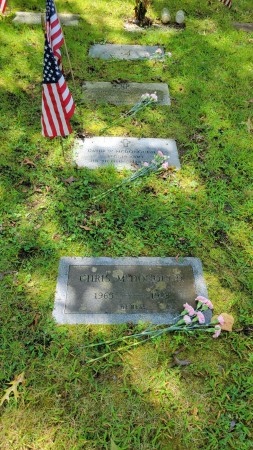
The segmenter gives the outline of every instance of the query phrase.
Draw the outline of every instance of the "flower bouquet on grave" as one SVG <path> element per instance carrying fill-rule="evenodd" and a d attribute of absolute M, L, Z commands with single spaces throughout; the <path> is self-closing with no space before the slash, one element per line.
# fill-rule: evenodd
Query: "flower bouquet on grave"
<path fill-rule="evenodd" d="M 128 112 L 121 115 L 121 118 L 131 117 L 135 116 L 138 112 L 142 111 L 151 105 L 157 103 L 158 99 L 156 92 L 150 94 L 148 93 L 142 94 L 140 99 Z M 101 130 L 101 133 L 106 131 L 110 128 L 120 123 L 122 119 L 114 121 L 109 125 Z"/>
<path fill-rule="evenodd" d="M 172 57 L 172 53 L 171 52 L 163 53 L 162 49 L 158 48 L 155 52 L 154 54 L 149 54 L 148 52 L 144 55 L 147 59 L 151 60 L 164 61 L 165 58 L 170 58 Z"/>
<path fill-rule="evenodd" d="M 141 96 L 140 101 L 135 104 L 124 116 L 133 116 L 137 114 L 139 112 L 143 110 L 147 107 L 155 103 L 157 103 L 158 99 L 156 92 L 152 93 L 153 94 L 146 93 Z"/>
<path fill-rule="evenodd" d="M 165 161 L 169 158 L 166 156 L 159 150 L 150 163 L 144 162 L 142 167 L 137 170 L 130 176 L 122 180 L 122 182 L 118 184 L 114 187 L 106 191 L 102 194 L 93 198 L 94 202 L 100 201 L 100 200 L 121 187 L 127 184 L 131 184 L 134 181 L 140 178 L 147 176 L 152 173 L 159 173 L 163 171 L 168 169 L 169 165 L 168 161 Z"/>
<path fill-rule="evenodd" d="M 220 314 L 217 318 L 213 317 L 211 321 L 207 322 L 205 315 L 205 312 L 213 309 L 212 301 L 202 296 L 199 296 L 195 299 L 196 303 L 196 307 L 195 309 L 187 303 L 184 304 L 184 309 L 180 315 L 175 320 L 174 324 L 163 328 L 159 328 L 156 326 L 151 326 L 142 331 L 141 332 L 115 339 L 99 342 L 85 346 L 84 348 L 90 348 L 102 345 L 112 346 L 117 343 L 121 342 L 125 344 L 130 338 L 136 341 L 134 342 L 123 346 L 116 350 L 111 350 L 98 357 L 88 360 L 87 363 L 91 363 L 99 360 L 111 355 L 111 354 L 120 352 L 122 350 L 127 350 L 168 333 L 178 331 L 192 335 L 197 332 L 212 333 L 212 338 L 218 338 L 222 330 L 231 331 L 234 321 L 233 316 L 225 313 Z"/>

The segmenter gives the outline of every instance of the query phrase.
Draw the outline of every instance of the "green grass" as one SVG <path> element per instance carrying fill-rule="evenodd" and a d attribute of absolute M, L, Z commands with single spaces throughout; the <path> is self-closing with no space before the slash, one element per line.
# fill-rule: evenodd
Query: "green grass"
<path fill-rule="evenodd" d="M 76 93 L 69 74 L 65 54 L 64 59 L 69 86 L 76 100 L 77 111 L 72 120 L 74 134 L 63 141 L 64 155 L 59 139 L 42 139 L 40 125 L 41 103 L 41 78 L 43 58 L 43 35 L 40 26 L 21 26 L 12 24 L 13 15 L 0 18 L 1 55 L 0 60 L 1 224 L 1 259 L 0 263 L 1 331 L 0 399 L 15 376 L 25 370 L 26 384 L 19 387 L 20 395 L 18 403 L 12 398 L 1 407 L 0 450 L 46 450 L 113 449 L 112 441 L 123 450 L 252 449 L 252 385 L 252 286 L 252 243 L 253 181 L 252 132 L 246 125 L 253 121 L 252 100 L 253 67 L 252 56 L 253 34 L 234 30 L 231 22 L 253 22 L 251 0 L 235 1 L 231 11 L 215 0 L 202 2 L 195 0 L 171 1 L 169 7 L 172 17 L 180 7 L 186 11 L 187 21 L 186 29 L 166 32 L 147 30 L 142 33 L 126 33 L 122 22 L 133 14 L 134 1 L 76 0 L 65 2 L 58 0 L 58 12 L 72 12 L 81 14 L 80 28 L 64 28 L 77 86 Z M 130 325 L 59 327 L 51 320 L 59 258 L 63 256 L 198 256 L 202 261 L 209 294 L 217 313 L 225 312 L 233 314 L 236 320 L 233 333 L 222 334 L 217 341 L 207 336 L 188 337 L 174 334 L 89 365 L 86 361 L 109 351 L 106 344 L 94 349 L 85 348 L 86 344 L 121 336 L 129 332 Z M 81 84 L 86 80 L 113 81 L 116 77 L 141 82 L 163 81 L 169 84 L 172 106 L 151 108 L 108 129 L 107 135 L 118 136 L 173 138 L 177 140 L 182 168 L 164 179 L 155 175 L 117 191 L 95 204 L 93 199 L 118 183 L 128 172 L 119 173 L 112 167 L 95 170 L 77 170 L 72 164 L 72 146 L 76 134 L 101 135 L 103 128 L 111 125 L 128 108 L 82 103 Z M 95 42 L 161 45 L 173 55 L 166 62 L 150 61 L 98 61 L 88 57 L 88 48 Z M 44 1 L 11 1 L 12 10 L 44 11 Z M 186 367 L 173 366 L 173 352 L 183 347 L 180 359 L 190 359 L 192 363 Z M 167 2 L 155 0 L 147 13 L 155 19 Z M 71 185 L 63 181 L 71 176 L 76 179 Z M 85 223 L 91 231 L 79 228 Z"/>

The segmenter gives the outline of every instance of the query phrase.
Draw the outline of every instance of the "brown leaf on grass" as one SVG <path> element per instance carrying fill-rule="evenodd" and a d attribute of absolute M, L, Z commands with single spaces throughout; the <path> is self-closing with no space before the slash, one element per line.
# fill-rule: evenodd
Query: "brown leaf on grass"
<path fill-rule="evenodd" d="M 63 180 L 65 184 L 69 184 L 70 186 L 74 181 L 78 181 L 77 180 L 74 176 L 70 176 L 70 177 L 64 180 Z"/>
<path fill-rule="evenodd" d="M 43 192 L 41 188 L 34 186 L 33 192 L 36 193 L 42 193 Z"/>
<path fill-rule="evenodd" d="M 59 234 L 54 234 L 52 237 L 53 240 L 55 241 L 59 241 L 61 239 L 61 235 Z"/>
<path fill-rule="evenodd" d="M 222 326 L 221 324 L 221 329 L 227 331 L 231 332 L 234 322 L 234 318 L 233 316 L 226 313 L 223 313 L 221 314 L 224 320 L 224 324 Z"/>
<path fill-rule="evenodd" d="M 198 408 L 196 407 L 194 407 L 192 411 L 192 415 L 194 416 L 195 420 L 199 420 L 198 412 Z"/>
<path fill-rule="evenodd" d="M 86 230 L 86 231 L 90 231 L 93 229 L 89 227 L 84 225 L 80 225 L 80 228 Z"/>
<path fill-rule="evenodd" d="M 32 328 L 36 327 L 38 323 L 40 318 L 40 314 L 38 313 L 36 313 L 32 323 Z"/>
<path fill-rule="evenodd" d="M 10 394 L 13 392 L 16 401 L 17 401 L 19 394 L 17 389 L 19 384 L 25 384 L 24 373 L 23 371 L 21 374 L 16 377 L 15 377 L 13 381 L 8 384 L 12 385 L 7 389 L 6 388 L 5 393 L 0 402 L 0 406 L 2 406 L 5 401 L 9 402 L 10 398 Z"/>
<path fill-rule="evenodd" d="M 222 316 L 224 320 L 224 324 L 222 325 L 220 324 L 222 330 L 231 332 L 234 322 L 234 318 L 233 316 L 226 313 L 221 313 L 220 316 Z M 217 319 L 218 318 L 217 314 L 216 316 L 213 316 L 213 319 Z"/>
<path fill-rule="evenodd" d="M 36 164 L 28 158 L 24 158 L 23 163 L 24 164 L 29 166 L 36 167 Z"/>

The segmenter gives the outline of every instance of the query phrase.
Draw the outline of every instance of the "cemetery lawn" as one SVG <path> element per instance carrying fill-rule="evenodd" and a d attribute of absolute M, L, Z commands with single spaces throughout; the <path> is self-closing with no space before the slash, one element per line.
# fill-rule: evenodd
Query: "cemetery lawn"
<path fill-rule="evenodd" d="M 164 31 L 159 29 L 130 33 L 124 30 L 123 22 L 133 15 L 134 1 L 104 0 L 56 0 L 58 11 L 76 13 L 81 15 L 79 28 L 65 27 L 64 31 L 76 82 L 75 91 L 64 50 L 63 55 L 66 77 L 76 102 L 76 112 L 71 121 L 74 133 L 63 141 L 46 139 L 40 135 L 41 89 L 44 38 L 40 25 L 13 25 L 14 11 L 44 11 L 44 1 L 12 0 L 12 14 L 0 18 L 1 60 L 0 82 L 1 202 L 0 234 L 1 238 L 0 287 L 1 302 L 0 399 L 14 378 L 24 372 L 25 382 L 18 385 L 19 396 L 16 402 L 13 395 L 1 405 L 0 450 L 100 450 L 104 449 L 141 450 L 233 449 L 248 450 L 253 448 L 252 304 L 253 118 L 253 34 L 233 29 L 232 22 L 253 22 L 252 0 L 234 1 L 231 11 L 217 1 L 170 0 L 169 7 L 173 18 L 179 8 L 187 13 L 186 29 Z M 193 256 L 201 259 L 209 295 L 217 314 L 225 312 L 235 316 L 234 330 L 230 333 L 222 332 L 218 340 L 209 335 L 186 336 L 175 333 L 129 351 L 121 351 L 90 365 L 87 361 L 108 351 L 108 345 L 87 349 L 86 344 L 130 334 L 144 326 L 57 326 L 51 318 L 60 256 L 160 256 Z M 72 148 L 76 136 L 100 136 L 107 126 L 106 136 L 176 138 L 182 167 L 180 171 L 167 171 L 161 177 L 155 174 L 116 191 L 95 204 L 94 198 L 118 184 L 129 172 L 119 172 L 113 167 L 79 170 L 72 165 Z M 163 82 L 169 85 L 172 106 L 152 107 L 131 118 L 120 118 L 127 107 L 87 104 L 82 99 L 81 84 L 85 81 L 129 80 L 135 82 Z M 163 61 L 102 61 L 88 58 L 88 49 L 94 43 L 159 45 L 173 55 Z M 167 3 L 161 0 L 153 0 L 147 15 L 155 19 Z M 192 362 L 181 366 L 172 355 L 179 350 L 178 359 Z"/>

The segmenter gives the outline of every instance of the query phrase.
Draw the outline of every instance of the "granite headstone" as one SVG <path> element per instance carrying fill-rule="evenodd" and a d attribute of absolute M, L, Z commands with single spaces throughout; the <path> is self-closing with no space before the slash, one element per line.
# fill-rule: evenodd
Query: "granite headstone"
<path fill-rule="evenodd" d="M 124 81 L 125 82 L 96 82 L 86 81 L 81 88 L 83 88 L 84 100 L 88 102 L 107 103 L 115 105 L 133 105 L 140 101 L 142 95 L 146 93 L 150 94 L 156 92 L 158 99 L 157 104 L 162 105 L 170 105 L 170 101 L 168 85 L 164 83 L 140 83 Z"/>
<path fill-rule="evenodd" d="M 17 12 L 15 13 L 15 17 L 13 20 L 14 23 L 29 24 L 34 24 L 41 25 L 41 17 L 44 13 L 26 12 Z M 68 26 L 77 26 L 79 22 L 80 16 L 77 14 L 59 13 L 61 14 L 58 14 L 60 20 L 63 25 Z"/>
<path fill-rule="evenodd" d="M 136 165 L 140 166 L 145 162 L 150 162 L 159 149 L 161 151 L 168 157 L 168 162 L 170 167 L 180 168 L 180 163 L 176 144 L 175 140 L 169 139 L 141 138 L 117 137 L 95 137 L 89 138 L 79 139 L 75 141 L 74 150 L 74 161 L 79 168 L 86 167 L 93 169 L 106 165 L 111 164 L 120 169 L 126 168 L 133 169 Z"/>
<path fill-rule="evenodd" d="M 95 44 L 90 48 L 89 52 L 89 56 L 94 58 L 98 58 L 106 60 L 110 59 L 129 60 L 138 60 L 147 59 L 157 56 L 159 51 L 159 56 L 164 55 L 164 51 L 161 47 L 157 46 L 128 45 L 108 44 Z"/>
<path fill-rule="evenodd" d="M 195 299 L 198 294 L 207 297 L 207 291 L 202 272 L 202 265 L 198 258 L 187 257 L 179 261 L 175 258 L 150 258 L 146 257 L 134 258 L 128 257 L 115 259 L 104 257 L 98 258 L 65 257 L 60 260 L 58 277 L 53 315 L 57 323 L 62 324 L 117 324 L 129 322 L 137 323 L 143 321 L 158 324 L 172 323 L 181 312 L 185 302 L 195 306 Z M 210 313 L 206 318 L 210 320 Z"/>

